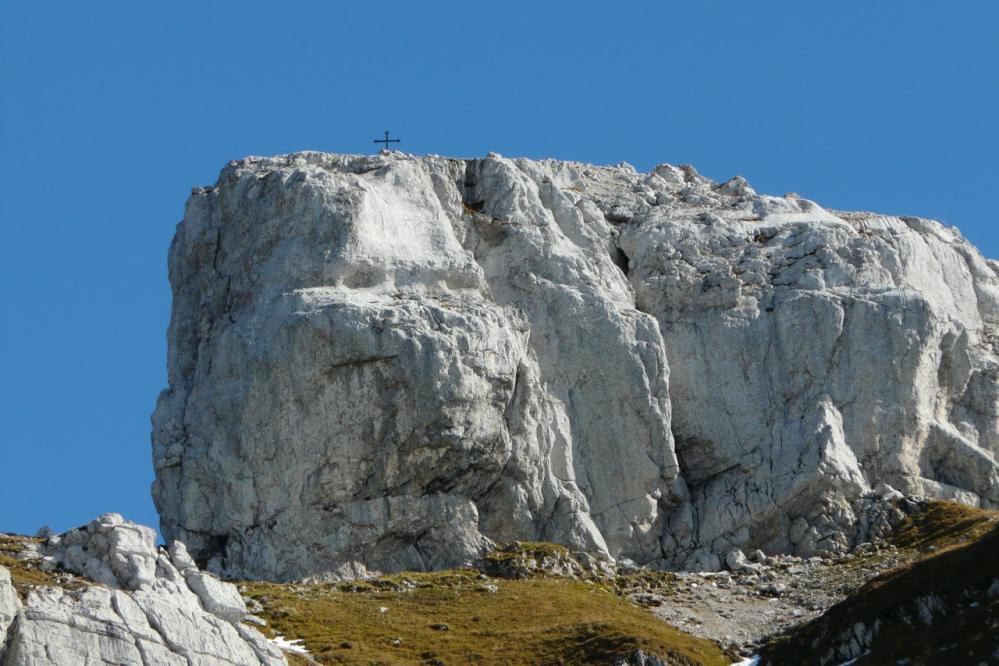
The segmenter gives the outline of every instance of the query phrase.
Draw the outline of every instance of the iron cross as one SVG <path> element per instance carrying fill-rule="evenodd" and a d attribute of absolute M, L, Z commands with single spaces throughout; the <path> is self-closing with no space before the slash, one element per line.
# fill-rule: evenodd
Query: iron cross
<path fill-rule="evenodd" d="M 387 129 L 384 133 L 384 138 L 374 140 L 374 143 L 384 143 L 384 149 L 387 150 L 390 143 L 398 143 L 402 141 L 398 138 L 392 139 L 389 138 L 389 132 Z"/>

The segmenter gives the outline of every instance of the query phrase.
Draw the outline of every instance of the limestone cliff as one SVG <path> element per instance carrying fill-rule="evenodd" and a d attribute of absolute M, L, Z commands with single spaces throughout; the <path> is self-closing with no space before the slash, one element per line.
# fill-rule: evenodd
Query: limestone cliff
<path fill-rule="evenodd" d="M 649 564 L 715 569 L 722 554 L 737 548 L 801 554 L 843 550 L 883 526 L 879 483 L 910 493 L 986 506 L 999 505 L 999 264 L 984 259 L 956 230 L 928 220 L 828 211 L 806 199 L 757 195 L 741 177 L 715 184 L 689 167 L 658 166 L 653 172 L 555 161 L 419 158 L 399 153 L 360 156 L 302 153 L 231 162 L 214 186 L 194 190 L 169 254 L 174 303 L 169 333 L 169 382 L 153 417 L 154 494 L 165 538 L 187 542 L 195 558 L 228 575 L 284 579 L 369 567 L 390 570 L 444 567 L 475 558 L 494 540 L 538 539 Z"/>

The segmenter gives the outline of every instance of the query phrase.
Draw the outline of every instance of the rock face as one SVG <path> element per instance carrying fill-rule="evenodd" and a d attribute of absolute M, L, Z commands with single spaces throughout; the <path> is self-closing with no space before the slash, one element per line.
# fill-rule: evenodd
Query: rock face
<path fill-rule="evenodd" d="M 84 527 L 48 540 L 40 566 L 49 570 L 57 566 L 100 584 L 72 590 L 49 586 L 32 588 L 22 606 L 10 585 L 8 571 L 0 567 L 0 640 L 0 665 L 5 666 L 26 666 L 38 664 L 123 664 L 147 666 L 203 664 L 215 666 L 282 665 L 287 663 L 282 653 L 255 630 L 240 623 L 247 611 L 235 586 L 218 580 L 177 555 L 183 548 L 175 545 L 173 558 L 154 547 L 155 531 L 126 521 L 116 514 L 106 514 Z"/>
<path fill-rule="evenodd" d="M 3 659 L 8 633 L 14 621 L 21 609 L 20 601 L 12 584 L 9 571 L 0 565 L 0 663 L 4 663 Z"/>
<path fill-rule="evenodd" d="M 989 506 L 999 503 L 999 264 L 984 259 L 954 230 L 928 220 L 830 212 L 803 198 L 758 196 L 741 177 L 718 185 L 686 167 L 661 165 L 652 172 L 552 161 L 420 158 L 392 152 L 369 157 L 305 153 L 231 162 L 213 187 L 194 190 L 169 254 L 174 303 L 169 335 L 169 382 L 153 417 L 154 494 L 164 535 L 187 543 L 195 560 L 227 574 L 287 580 L 361 564 L 380 569 L 437 568 L 475 559 L 495 540 L 547 540 L 640 563 L 715 569 L 730 550 L 811 554 L 848 548 L 884 522 L 883 483 L 904 492 Z"/>

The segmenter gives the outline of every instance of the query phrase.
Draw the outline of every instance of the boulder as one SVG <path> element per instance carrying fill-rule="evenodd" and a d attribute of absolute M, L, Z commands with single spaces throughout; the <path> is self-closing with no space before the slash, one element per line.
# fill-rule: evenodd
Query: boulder
<path fill-rule="evenodd" d="M 151 528 L 127 521 L 119 514 L 107 513 L 84 526 L 49 539 L 45 544 L 45 555 L 68 571 L 86 576 L 91 580 L 112 587 L 133 590 L 154 582 L 158 555 L 155 546 L 156 532 Z"/>
<path fill-rule="evenodd" d="M 760 574 L 767 568 L 762 564 L 757 562 L 750 562 L 741 550 L 735 549 L 725 554 L 725 564 L 729 571 L 740 573 Z"/>

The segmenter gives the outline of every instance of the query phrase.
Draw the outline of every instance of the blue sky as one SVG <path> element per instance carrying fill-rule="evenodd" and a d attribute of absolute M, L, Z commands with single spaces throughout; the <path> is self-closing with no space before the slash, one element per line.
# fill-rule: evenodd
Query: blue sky
<path fill-rule="evenodd" d="M 613 163 L 625 160 L 646 171 L 658 162 L 689 163 L 716 180 L 743 174 L 759 192 L 798 192 L 828 207 L 923 215 L 956 225 L 990 257 L 999 257 L 996 204 L 999 169 L 999 3 L 836 2 L 397 2 L 47 2 L 0 0 L 0 296 L 3 305 L 0 326 L 0 530 L 31 533 L 45 523 L 61 531 L 109 510 L 156 525 L 150 498 L 149 414 L 165 381 L 165 336 L 170 304 L 165 253 L 192 186 L 212 183 L 226 161 L 249 154 L 274 154 L 306 149 L 373 153 L 373 139 L 387 128 L 402 138 L 404 151 L 464 156 L 499 153 Z"/>

